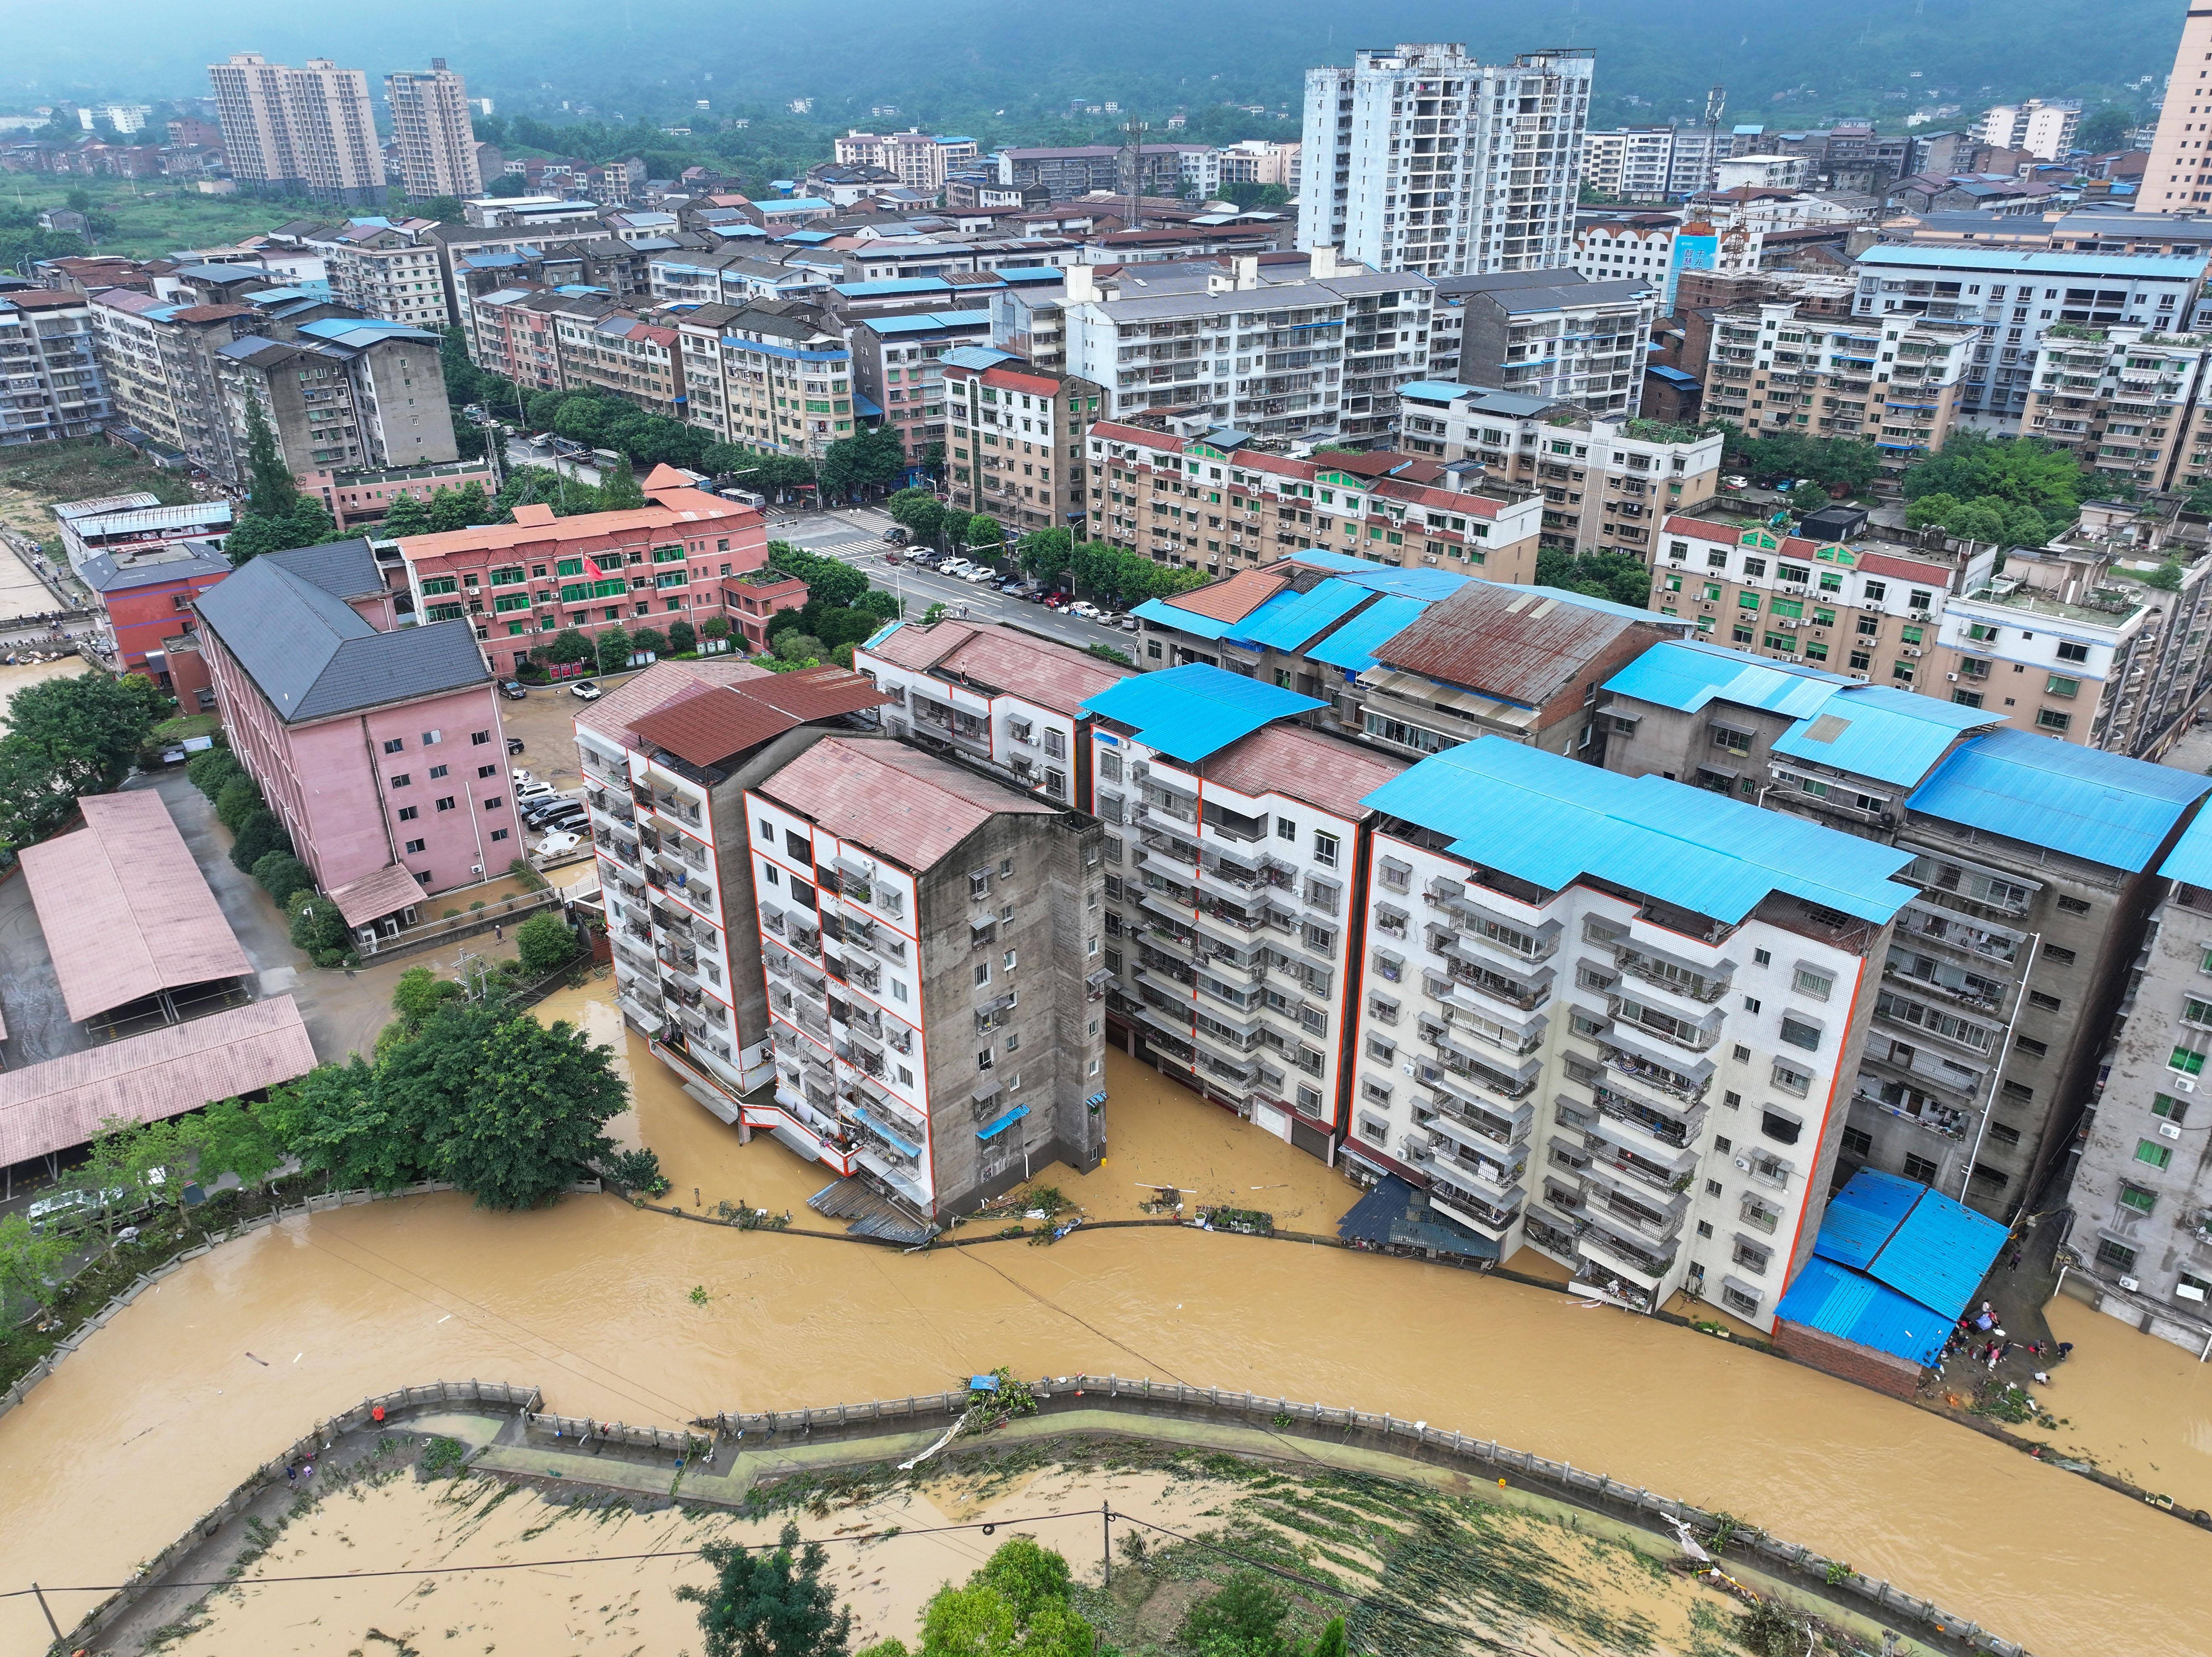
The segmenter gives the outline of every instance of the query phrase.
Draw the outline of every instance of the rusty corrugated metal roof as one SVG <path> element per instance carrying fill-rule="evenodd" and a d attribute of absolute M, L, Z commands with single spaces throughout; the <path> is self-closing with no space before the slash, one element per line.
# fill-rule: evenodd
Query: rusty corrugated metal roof
<path fill-rule="evenodd" d="M 979 628 L 935 664 L 935 671 L 957 676 L 978 686 L 1012 694 L 1073 717 L 1079 716 L 1082 703 L 1133 671 L 1069 646 L 1042 641 L 1000 627 Z"/>
<path fill-rule="evenodd" d="M 1269 569 L 1247 569 L 1200 588 L 1169 598 L 1163 602 L 1191 613 L 1219 621 L 1241 621 L 1290 585 L 1289 574 Z"/>
<path fill-rule="evenodd" d="M 1392 668 L 1540 709 L 1583 678 L 1601 652 L 1637 622 L 1601 607 L 1574 603 L 1569 596 L 1547 589 L 1473 582 L 1431 606 L 1407 628 L 1374 650 L 1378 660 Z"/>
<path fill-rule="evenodd" d="M 880 705 L 890 701 L 862 675 L 834 665 L 786 675 L 769 675 L 734 686 L 715 686 L 672 701 L 635 721 L 632 729 L 642 745 L 665 750 L 695 767 L 710 767 L 759 745 L 800 725 Z"/>

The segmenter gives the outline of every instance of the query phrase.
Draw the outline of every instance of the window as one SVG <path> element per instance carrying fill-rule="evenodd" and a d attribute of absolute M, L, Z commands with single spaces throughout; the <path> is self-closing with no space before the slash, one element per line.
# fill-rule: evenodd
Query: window
<path fill-rule="evenodd" d="M 2139 1139 L 2134 1156 L 2134 1161 L 2153 1168 L 2163 1170 L 2170 1165 L 2172 1151 L 2169 1146 L 2155 1139 Z"/>
<path fill-rule="evenodd" d="M 412 806 L 400 808 L 396 814 L 398 820 L 404 822 L 415 820 L 418 815 L 418 809 Z"/>
<path fill-rule="evenodd" d="M 1844 1153 L 1855 1157 L 1864 1158 L 1871 1155 L 1873 1145 L 1871 1134 L 1865 1130 L 1847 1127 L 1844 1130 L 1841 1139 L 1841 1148 Z"/>
<path fill-rule="evenodd" d="M 1812 968 L 1800 967 L 1796 972 L 1792 986 L 1796 992 L 1822 1001 L 1828 999 L 1833 990 L 1833 979 L 1832 975 Z"/>
<path fill-rule="evenodd" d="M 2033 1056 L 2040 1057 L 2047 1055 L 2049 1045 L 2040 1040 L 2021 1035 L 2015 1037 L 2015 1046 L 2018 1049 Z"/>
<path fill-rule="evenodd" d="M 492 829 L 488 838 L 495 842 L 506 841 L 508 837 L 508 830 L 503 828 Z M 709 962 L 709 972 L 713 971 L 712 964 Z"/>
<path fill-rule="evenodd" d="M 420 854 L 426 849 L 426 841 L 421 838 L 404 841 L 404 852 L 409 854 Z"/>
<path fill-rule="evenodd" d="M 2072 714 L 2045 707 L 2038 710 L 2035 722 L 2038 728 L 2063 733 L 2071 728 Z"/>
<path fill-rule="evenodd" d="M 491 739 L 491 733 L 488 731 L 478 731 L 471 734 L 471 745 L 489 745 Z"/>
<path fill-rule="evenodd" d="M 2093 907 L 2087 900 L 2071 896 L 2061 895 L 2057 900 L 2057 907 L 2061 912 L 2076 915 L 2087 914 Z M 2026 895 L 2024 889 L 2018 889 L 2023 901 Z"/>
<path fill-rule="evenodd" d="M 977 963 L 974 970 L 974 984 L 977 986 L 988 986 L 991 980 L 992 970 L 990 963 L 987 961 Z"/>
<path fill-rule="evenodd" d="M 431 768 L 428 774 L 431 780 L 439 780 L 447 775 L 449 768 L 444 765 L 438 765 Z"/>
<path fill-rule="evenodd" d="M 504 802 L 503 796 L 495 796 L 484 798 L 482 807 L 488 811 L 495 811 L 502 808 Z"/>
<path fill-rule="evenodd" d="M 383 751 L 386 754 L 395 754 L 404 750 L 404 738 L 386 739 L 383 744 Z"/>
<path fill-rule="evenodd" d="M 1793 1144 L 1797 1143 L 1802 1126 L 1796 1120 L 1771 1110 L 1763 1113 L 1761 1131 L 1765 1136 L 1780 1143 Z"/>
<path fill-rule="evenodd" d="M 2177 1125 L 2181 1124 L 2185 1119 L 2188 1106 L 2187 1102 L 2178 1100 L 2169 1096 L 2161 1094 L 2154 1096 L 2152 1106 L 2153 1114 Z"/>
<path fill-rule="evenodd" d="M 1340 838 L 1336 835 L 1316 831 L 1314 839 L 1314 855 L 1316 862 L 1326 867 L 1335 867 L 1339 859 Z"/>
<path fill-rule="evenodd" d="M 1801 1098 L 1809 1093 L 1812 1079 L 1810 1074 L 1796 1069 L 1786 1061 L 1777 1060 L 1772 1067 L 1771 1077 L 1772 1085 Z"/>
<path fill-rule="evenodd" d="M 2075 678 L 2061 677 L 2054 674 L 2047 677 L 2045 694 L 2067 698 L 2075 697 L 2079 694 L 2080 682 Z"/>
<path fill-rule="evenodd" d="M 1729 1310 L 1746 1317 L 1754 1317 L 1758 1313 L 1761 1299 L 1759 1296 L 1746 1292 L 1724 1281 L 1721 1297 L 1723 1304 Z"/>
<path fill-rule="evenodd" d="M 2119 1201 L 2124 1207 L 2147 1216 L 2155 1211 L 2156 1193 L 2149 1189 L 2123 1181 L 2119 1193 Z"/>
<path fill-rule="evenodd" d="M 2180 1073 L 2193 1077 L 2203 1074 L 2205 1059 L 2205 1054 L 2178 1045 L 2169 1056 L 2168 1067 Z"/>
<path fill-rule="evenodd" d="M 411 786 L 411 774 L 395 774 L 389 780 L 389 786 L 394 789 L 401 788 Z"/>
<path fill-rule="evenodd" d="M 2097 1263 L 2123 1273 L 2133 1271 L 2137 1254 L 2136 1249 L 2110 1239 L 2100 1239 L 2096 1252 Z"/>
<path fill-rule="evenodd" d="M 440 812 L 445 812 L 455 809 L 456 800 L 454 796 L 439 798 L 435 803 L 435 809 Z"/>
<path fill-rule="evenodd" d="M 1940 1173 L 1940 1164 L 1936 1161 L 1914 1154 L 1909 1153 L 1905 1156 L 1902 1172 L 1905 1178 L 1930 1185 L 1934 1183 Z"/>
<path fill-rule="evenodd" d="M 423 746 L 427 747 L 435 745 L 442 741 L 442 731 L 434 730 L 422 733 L 421 741 Z"/>
<path fill-rule="evenodd" d="M 1808 1051 L 1818 1050 L 1821 1032 L 1818 1027 L 1785 1014 L 1782 1023 L 1780 1035 L 1784 1041 Z"/>

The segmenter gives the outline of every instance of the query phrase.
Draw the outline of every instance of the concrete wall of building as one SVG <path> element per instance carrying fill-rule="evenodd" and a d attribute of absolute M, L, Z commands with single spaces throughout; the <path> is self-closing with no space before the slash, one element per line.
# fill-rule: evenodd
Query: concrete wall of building
<path fill-rule="evenodd" d="M 1774 1344 L 1786 1357 L 1908 1401 L 1916 1395 L 1921 1369 L 1908 1360 L 1788 1320 L 1778 1320 L 1773 1330 Z"/>

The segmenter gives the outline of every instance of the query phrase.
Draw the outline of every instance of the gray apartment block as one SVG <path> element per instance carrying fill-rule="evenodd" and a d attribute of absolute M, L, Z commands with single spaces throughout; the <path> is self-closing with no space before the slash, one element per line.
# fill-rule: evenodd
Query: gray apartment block
<path fill-rule="evenodd" d="M 1866 1165 L 1919 1179 L 1981 1211 L 2008 1221 L 2039 1197 L 2093 1094 L 2100 1055 L 2160 883 L 2153 871 L 2211 784 L 2184 773 L 1976 721 L 1973 711 L 1702 646 L 1666 646 L 1608 680 L 1598 711 L 1612 722 L 1604 763 L 1627 774 L 1659 774 L 1914 852 L 1917 859 L 1899 876 L 1921 889 L 1896 920 L 1850 1102 L 1841 1178 Z"/>
<path fill-rule="evenodd" d="M 2202 818 L 2187 831 L 2162 869 L 2174 882 L 2154 915 L 2094 1111 L 2081 1137 L 2070 1191 L 2069 1268 L 2062 1288 L 2100 1309 L 2202 1355 L 2212 1347 L 2212 1092 L 2204 1080 L 2205 1055 L 2212 1050 L 2212 823 Z"/>

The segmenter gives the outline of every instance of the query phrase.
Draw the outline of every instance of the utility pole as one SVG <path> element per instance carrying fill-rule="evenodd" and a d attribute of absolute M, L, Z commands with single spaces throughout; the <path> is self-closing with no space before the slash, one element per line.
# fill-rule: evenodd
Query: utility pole
<path fill-rule="evenodd" d="M 1102 1525 L 1103 1536 L 1103 1587 L 1106 1591 L 1111 1592 L 1111 1519 L 1110 1502 L 1102 1502 Z"/>
<path fill-rule="evenodd" d="M 54 1648 L 58 1651 L 64 1647 L 64 1636 L 58 1626 L 39 1585 L 34 1582 L 30 1586 L 48 1623 L 53 1636 Z"/>

